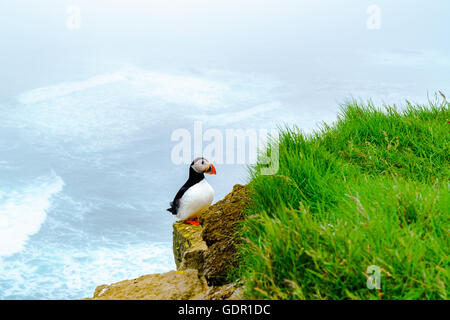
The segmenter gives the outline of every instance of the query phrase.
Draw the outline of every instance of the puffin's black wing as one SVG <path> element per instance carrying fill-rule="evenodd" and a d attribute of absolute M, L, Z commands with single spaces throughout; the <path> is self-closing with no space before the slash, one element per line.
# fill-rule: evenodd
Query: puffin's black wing
<path fill-rule="evenodd" d="M 197 173 L 191 166 L 190 169 L 189 174 L 189 178 L 186 182 L 180 189 L 177 193 L 174 199 L 170 204 L 171 207 L 166 210 L 170 212 L 174 215 L 176 215 L 179 207 L 179 204 L 180 200 L 186 191 L 191 187 L 204 179 L 204 174 L 202 173 Z M 190 164 L 192 166 L 194 162 Z"/>
<path fill-rule="evenodd" d="M 189 189 L 190 185 L 188 187 L 187 182 L 177 193 L 174 199 L 170 204 L 171 207 L 166 210 L 170 212 L 174 215 L 176 215 L 179 207 L 179 203 L 181 198 L 188 189 Z"/>

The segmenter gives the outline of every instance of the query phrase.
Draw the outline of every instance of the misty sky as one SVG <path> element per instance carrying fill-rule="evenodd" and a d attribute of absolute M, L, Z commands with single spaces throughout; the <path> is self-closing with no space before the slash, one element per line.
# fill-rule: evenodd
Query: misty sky
<path fill-rule="evenodd" d="M 367 88 L 375 85 L 377 90 L 386 90 L 382 83 L 391 82 L 396 85 L 399 96 L 408 92 L 403 86 L 408 86 L 420 96 L 426 95 L 427 91 L 444 90 L 442 83 L 449 85 L 450 51 L 449 33 L 450 29 L 450 2 L 445 0 L 425 1 L 349 1 L 321 0 L 317 1 L 211 0 L 176 1 L 100 0 L 41 0 L 32 2 L 23 0 L 3 0 L 0 4 L 1 73 L 0 82 L 0 97 L 11 97 L 27 90 L 63 81 L 75 81 L 125 65 L 135 65 L 153 70 L 192 70 L 208 68 L 271 75 L 291 86 L 288 90 L 297 91 L 300 98 L 312 89 L 337 90 L 337 101 L 344 95 L 352 94 L 354 81 Z M 376 4 L 381 10 L 381 30 L 369 30 L 366 25 L 368 6 Z M 81 9 L 80 29 L 72 30 L 66 27 L 68 17 L 67 8 L 72 5 Z M 373 93 L 370 89 L 362 91 L 362 95 Z M 312 86 L 306 90 L 306 83 Z"/>

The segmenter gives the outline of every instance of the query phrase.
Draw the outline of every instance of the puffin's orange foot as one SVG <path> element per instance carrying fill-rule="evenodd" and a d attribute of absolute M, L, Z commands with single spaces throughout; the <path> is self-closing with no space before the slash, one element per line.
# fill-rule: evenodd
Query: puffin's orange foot
<path fill-rule="evenodd" d="M 199 225 L 199 223 L 197 219 L 192 219 L 194 220 L 186 220 L 183 222 L 189 224 L 194 225 Z"/>

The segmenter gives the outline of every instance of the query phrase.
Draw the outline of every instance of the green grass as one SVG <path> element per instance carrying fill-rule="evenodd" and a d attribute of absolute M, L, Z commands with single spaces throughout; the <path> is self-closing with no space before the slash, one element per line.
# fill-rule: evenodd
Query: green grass
<path fill-rule="evenodd" d="M 449 214 L 450 210 L 449 187 L 449 141 L 450 121 L 449 103 L 435 100 L 424 106 L 408 104 L 401 112 L 389 106 L 380 111 L 370 103 L 363 105 L 354 101 L 346 103 L 342 108 L 336 123 L 331 126 L 325 125 L 312 134 L 306 136 L 297 128 L 283 128 L 278 139 L 280 168 L 276 175 L 260 175 L 262 165 L 258 164 L 250 169 L 252 199 L 240 232 L 243 241 L 238 247 L 241 263 L 231 276 L 243 281 L 246 298 L 255 299 L 449 299 Z M 378 266 L 381 271 L 381 290 L 367 288 L 367 268 L 372 265 Z"/>

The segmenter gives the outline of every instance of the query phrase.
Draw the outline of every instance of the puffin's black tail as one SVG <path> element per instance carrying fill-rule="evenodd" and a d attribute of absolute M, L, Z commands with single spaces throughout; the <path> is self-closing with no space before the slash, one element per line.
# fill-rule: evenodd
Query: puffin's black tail
<path fill-rule="evenodd" d="M 166 210 L 170 212 L 174 215 L 178 214 L 177 213 L 176 207 L 174 206 L 173 202 L 170 202 L 170 206 L 172 206 Z"/>

